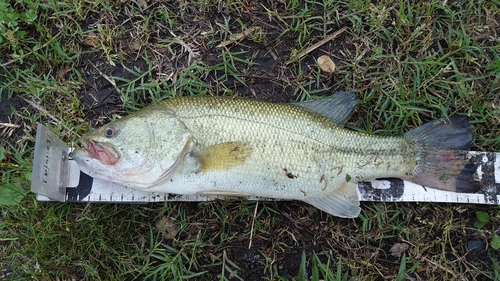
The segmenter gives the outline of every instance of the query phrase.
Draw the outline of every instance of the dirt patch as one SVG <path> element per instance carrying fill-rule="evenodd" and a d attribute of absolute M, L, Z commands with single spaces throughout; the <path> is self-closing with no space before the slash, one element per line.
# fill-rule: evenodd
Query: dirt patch
<path fill-rule="evenodd" d="M 12 113 L 22 111 L 25 106 L 26 108 L 27 103 L 17 95 L 10 96 L 6 93 L 0 93 L 0 145 L 5 147 L 7 143 L 14 143 L 23 136 L 23 122 L 22 117 Z"/>
<path fill-rule="evenodd" d="M 335 86 L 338 79 L 335 74 L 325 75 L 314 85 L 302 85 L 311 80 L 312 74 L 318 70 L 315 58 L 325 54 L 332 55 L 333 59 L 341 69 L 346 50 L 354 50 L 354 46 L 349 38 L 343 35 L 323 45 L 321 49 L 313 51 L 298 64 L 289 64 L 291 50 L 297 49 L 297 38 L 288 34 L 283 35 L 282 25 L 266 15 L 266 11 L 260 3 L 249 2 L 246 12 L 238 18 L 247 29 L 257 28 L 258 32 L 242 37 L 223 47 L 217 47 L 220 43 L 220 33 L 227 32 L 227 39 L 231 39 L 230 35 L 240 34 L 246 30 L 232 20 L 228 30 L 222 31 L 219 27 L 226 22 L 228 17 L 232 16 L 230 9 L 220 9 L 212 6 L 211 13 L 204 15 L 209 21 L 192 21 L 186 16 L 177 18 L 178 24 L 169 28 L 162 26 L 148 26 L 157 31 L 145 39 L 137 34 L 134 25 L 139 18 L 124 18 L 120 16 L 115 17 L 107 23 L 124 27 L 124 33 L 113 39 L 118 42 L 112 52 L 126 54 L 127 59 L 120 61 L 127 68 L 145 72 L 147 67 L 144 62 L 137 58 L 138 51 L 146 51 L 153 69 L 147 78 L 159 81 L 165 77 L 175 77 L 182 70 L 199 63 L 211 68 L 204 79 L 213 89 L 210 94 L 221 95 L 229 90 L 240 96 L 249 97 L 278 102 L 289 102 L 304 98 L 301 93 L 305 91 L 315 91 L 317 95 L 327 95 L 339 90 Z M 86 82 L 84 90 L 79 94 L 83 104 L 88 108 L 86 118 L 94 120 L 103 114 L 109 114 L 113 107 L 119 108 L 120 96 L 113 85 L 103 75 L 120 77 L 124 79 L 134 79 L 133 75 L 122 66 L 110 67 L 108 62 L 98 53 L 90 53 L 82 56 L 78 64 Z M 226 64 L 225 60 L 234 60 L 231 64 L 231 69 L 220 69 Z M 185 8 L 171 4 L 167 7 L 172 10 Z M 297 76 L 292 68 L 301 68 L 301 75 Z M 153 4 L 149 9 L 156 12 L 158 4 Z M 137 50 L 130 49 L 132 44 L 137 44 Z M 176 95 L 190 94 L 181 90 Z M 90 21 L 87 26 L 92 27 L 94 23 Z M 150 102 L 146 96 L 144 103 Z M 350 24 L 345 20 L 346 27 Z"/>
<path fill-rule="evenodd" d="M 327 42 L 297 62 L 290 62 L 294 54 L 303 49 L 299 37 L 308 36 L 307 46 L 313 45 L 341 27 L 354 28 L 354 21 L 361 11 L 341 9 L 334 11 L 342 16 L 332 16 L 322 24 L 311 24 L 295 31 L 284 32 L 284 25 L 299 26 L 305 21 L 325 17 L 322 7 L 313 7 L 307 16 L 288 15 L 285 1 L 234 1 L 243 7 L 225 6 L 232 1 L 198 2 L 190 5 L 181 1 L 134 1 L 99 11 L 89 11 L 80 24 L 84 34 L 78 38 L 62 37 L 63 44 L 74 45 L 79 52 L 71 67 L 61 67 L 51 80 L 81 78 L 75 93 L 83 113 L 81 122 L 97 127 L 136 108 L 140 108 L 166 96 L 199 94 L 240 96 L 275 102 L 293 102 L 313 96 L 329 95 L 337 90 L 353 90 L 371 95 L 370 89 L 386 94 L 386 88 L 378 88 L 381 80 L 394 77 L 378 77 L 392 60 L 421 57 L 428 52 L 435 53 L 450 46 L 444 38 L 422 50 L 413 50 L 400 57 L 391 56 L 400 50 L 406 42 L 397 37 L 393 43 L 366 42 L 366 38 L 354 35 L 380 32 L 367 27 L 360 32 L 350 30 Z M 442 205 L 403 203 L 362 203 L 363 212 L 360 218 L 350 220 L 334 218 L 302 202 L 259 202 L 256 216 L 252 216 L 255 203 L 235 200 L 206 203 L 172 203 L 166 212 L 163 204 L 122 207 L 129 212 L 141 207 L 147 215 L 129 220 L 144 236 L 150 238 L 148 226 L 155 227 L 154 216 L 164 219 L 170 227 L 158 227 L 157 237 L 161 246 L 189 250 L 185 254 L 199 271 L 209 271 L 206 280 L 219 279 L 222 273 L 229 279 L 236 278 L 230 270 L 235 270 L 242 280 L 282 279 L 290 279 L 298 275 L 303 252 L 307 257 L 306 276 L 312 275 L 312 258 L 316 253 L 320 261 L 333 269 L 340 263 L 341 271 L 349 276 L 363 276 L 368 280 L 382 280 L 388 276 L 397 276 L 403 258 L 406 258 L 407 280 L 486 280 L 489 276 L 480 272 L 492 269 L 492 262 L 500 260 L 500 253 L 489 246 L 489 236 L 499 231 L 492 222 L 481 229 L 474 228 L 475 211 L 482 210 L 495 214 L 490 207 L 471 205 Z M 0 144 L 15 143 L 23 136 L 23 119 L 12 112 L 23 110 L 28 104 L 16 93 L 9 97 L 6 93 L 0 93 L 0 124 Z M 382 124 L 366 109 L 375 103 L 384 104 L 392 97 L 381 95 L 355 112 L 348 124 L 361 127 L 366 123 L 373 130 L 384 129 Z M 423 121 L 432 119 L 429 112 L 458 107 L 443 94 L 439 84 L 437 91 L 428 93 L 438 97 L 435 108 L 420 109 Z M 323 55 L 331 56 L 338 70 L 328 75 L 319 71 L 315 59 Z M 398 18 L 389 16 L 381 26 L 389 36 Z M 85 267 L 67 267 L 71 275 L 85 278 Z M 112 258 L 106 256 L 104 262 L 90 265 L 99 268 L 103 263 L 113 270 L 117 267 Z M 391 118 L 401 114 L 382 107 L 380 116 Z M 377 2 L 369 7 L 380 16 L 394 8 L 391 3 L 385 10 L 376 11 Z M 371 48 L 386 49 L 383 59 L 375 60 L 376 53 Z M 495 89 L 489 81 L 477 80 L 481 87 Z M 403 77 L 402 81 L 391 81 L 398 87 L 408 86 L 409 92 L 411 85 L 398 85 L 410 78 Z M 268 13 L 270 8 L 280 14 L 280 20 Z M 298 176 L 284 168 L 284 173 L 291 178 Z M 124 212 L 115 219 L 120 221 L 129 214 Z M 371 12 L 359 20 L 370 21 Z M 114 240 L 113 233 L 103 239 Z M 156 264 L 162 264 L 162 259 L 153 259 Z M 115 222 L 103 221 L 104 227 Z M 124 244 L 133 243 L 126 236 Z M 349 89 L 341 85 L 349 85 L 357 89 Z M 179 80 L 197 83 L 182 84 Z M 252 211 L 239 212 L 242 207 Z M 239 36 L 249 29 L 253 32 Z M 474 275 L 466 272 L 474 268 Z M 147 7 L 136 7 L 147 2 Z M 443 81 L 452 74 L 446 73 Z M 141 250 L 148 247 L 140 244 Z"/>
<path fill-rule="evenodd" d="M 122 106 L 123 103 L 122 96 L 119 90 L 125 82 L 115 79 L 116 76 L 128 80 L 133 80 L 136 76 L 128 70 L 133 69 L 140 72 L 147 72 L 147 63 L 141 58 L 124 63 L 116 67 L 112 67 L 98 55 L 94 53 L 89 53 L 82 56 L 82 64 L 80 68 L 80 72 L 85 82 L 80 93 L 77 93 L 85 113 L 85 119 L 94 127 L 101 125 L 108 122 L 114 118 L 113 114 L 118 114 L 123 116 L 125 113 Z"/>

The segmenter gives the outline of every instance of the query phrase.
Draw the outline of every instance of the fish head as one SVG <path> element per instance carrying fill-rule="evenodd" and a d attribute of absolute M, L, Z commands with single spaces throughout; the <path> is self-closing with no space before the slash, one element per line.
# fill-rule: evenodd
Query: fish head
<path fill-rule="evenodd" d="M 81 138 L 82 147 L 74 150 L 72 154 L 73 159 L 78 163 L 81 170 L 93 177 L 122 184 L 133 187 L 144 188 L 153 186 L 171 177 L 177 168 L 182 162 L 190 146 L 191 141 L 190 134 L 182 122 L 175 118 L 175 114 L 167 110 L 157 110 L 153 111 L 145 110 L 110 123 Z"/>

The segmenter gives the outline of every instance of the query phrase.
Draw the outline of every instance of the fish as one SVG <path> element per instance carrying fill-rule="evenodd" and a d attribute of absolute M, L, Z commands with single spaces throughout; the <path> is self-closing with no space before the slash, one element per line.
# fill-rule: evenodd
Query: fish
<path fill-rule="evenodd" d="M 173 97 L 155 103 L 101 127 L 81 138 L 81 146 L 71 153 L 82 171 L 93 177 L 145 191 L 186 195 L 251 196 L 304 201 L 329 214 L 344 218 L 357 218 L 361 210 L 356 184 L 361 181 L 383 178 L 399 178 L 427 187 L 456 192 L 472 192 L 474 187 L 471 183 L 474 170 L 468 163 L 467 156 L 473 137 L 467 117 L 456 115 L 431 121 L 400 136 L 383 137 L 346 129 L 345 124 L 357 105 L 354 92 L 340 91 L 328 97 L 293 103 L 276 103 L 246 98 L 199 96 Z"/>

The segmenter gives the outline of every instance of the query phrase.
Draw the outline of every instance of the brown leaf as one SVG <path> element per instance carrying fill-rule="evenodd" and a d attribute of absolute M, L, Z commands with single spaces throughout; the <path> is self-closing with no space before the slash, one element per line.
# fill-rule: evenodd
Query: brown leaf
<path fill-rule="evenodd" d="M 262 29 L 259 27 L 253 27 L 249 28 L 240 33 L 235 34 L 231 36 L 230 40 L 225 41 L 220 44 L 215 47 L 218 48 L 219 48 L 227 46 L 236 42 L 249 36 L 255 31 L 259 31 Z"/>
<path fill-rule="evenodd" d="M 427 270 L 427 268 L 424 264 L 424 266 L 417 269 L 416 271 L 417 273 L 421 273 Z"/>
<path fill-rule="evenodd" d="M 139 51 L 141 48 L 141 44 L 137 41 L 132 41 L 129 46 L 131 50 L 135 51 Z"/>
<path fill-rule="evenodd" d="M 328 56 L 324 55 L 318 58 L 317 62 L 322 71 L 329 73 L 333 73 L 334 72 L 336 67 L 335 64 Z"/>
<path fill-rule="evenodd" d="M 84 35 L 82 42 L 83 45 L 91 47 L 95 47 L 99 42 L 99 37 L 93 32 L 87 33 L 89 34 Z"/>
<path fill-rule="evenodd" d="M 179 225 L 176 221 L 175 219 L 165 216 L 164 215 L 161 219 L 156 222 L 156 226 L 160 231 L 162 233 L 162 237 L 169 240 L 174 238 L 177 234 L 179 229 Z"/>
<path fill-rule="evenodd" d="M 405 251 L 409 249 L 409 245 L 406 243 L 395 243 L 391 248 L 389 251 L 393 257 L 400 258 Z"/>
<path fill-rule="evenodd" d="M 144 9 L 147 9 L 148 8 L 148 4 L 146 0 L 138 0 L 139 5 Z"/>
<path fill-rule="evenodd" d="M 57 73 L 57 76 L 60 78 L 64 77 L 69 71 L 70 69 L 70 65 L 68 64 L 64 64 L 62 68 L 61 67 Z"/>

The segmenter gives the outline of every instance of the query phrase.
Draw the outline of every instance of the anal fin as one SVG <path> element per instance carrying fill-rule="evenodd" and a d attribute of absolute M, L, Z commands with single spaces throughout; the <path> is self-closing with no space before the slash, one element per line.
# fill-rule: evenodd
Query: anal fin
<path fill-rule="evenodd" d="M 360 204 L 356 189 L 356 185 L 354 183 L 346 182 L 340 188 L 336 189 L 330 194 L 321 197 L 317 197 L 309 198 L 304 201 L 332 215 L 344 218 L 355 218 L 359 216 L 360 210 Z"/>

